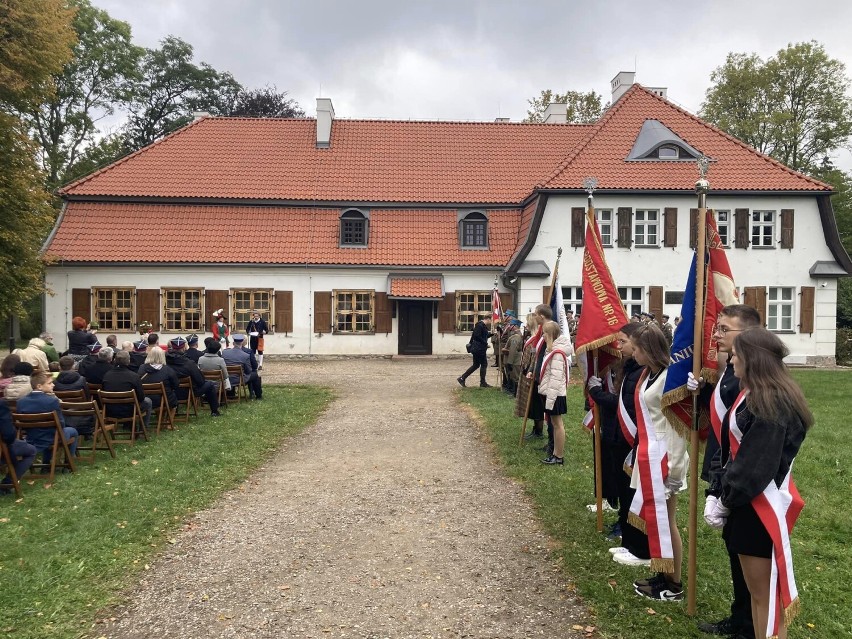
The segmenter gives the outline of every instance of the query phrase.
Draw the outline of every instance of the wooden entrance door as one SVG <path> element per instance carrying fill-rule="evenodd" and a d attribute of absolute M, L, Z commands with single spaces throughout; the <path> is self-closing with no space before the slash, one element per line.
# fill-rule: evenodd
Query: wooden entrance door
<path fill-rule="evenodd" d="M 432 306 L 434 302 L 427 301 L 398 300 L 399 333 L 398 352 L 402 355 L 432 355 Z"/>

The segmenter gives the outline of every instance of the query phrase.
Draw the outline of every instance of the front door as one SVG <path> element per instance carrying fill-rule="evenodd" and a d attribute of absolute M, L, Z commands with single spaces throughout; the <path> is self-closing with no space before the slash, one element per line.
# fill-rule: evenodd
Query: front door
<path fill-rule="evenodd" d="M 399 355 L 430 355 L 432 351 L 432 301 L 422 301 L 398 300 Z"/>

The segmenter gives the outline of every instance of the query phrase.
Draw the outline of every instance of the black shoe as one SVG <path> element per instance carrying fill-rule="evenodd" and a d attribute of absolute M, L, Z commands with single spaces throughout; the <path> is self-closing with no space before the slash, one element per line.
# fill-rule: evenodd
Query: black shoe
<path fill-rule="evenodd" d="M 481 382 L 480 385 L 481 388 L 490 388 L 493 386 L 485 382 Z"/>
<path fill-rule="evenodd" d="M 458 376 L 457 381 L 462 387 L 466 387 L 465 380 L 463 377 L 459 377 Z"/>
<path fill-rule="evenodd" d="M 214 412 L 211 412 L 211 417 L 215 417 L 214 418 L 222 416 L 220 415 L 222 414 L 218 411 Z"/>
<path fill-rule="evenodd" d="M 739 626 L 735 625 L 731 617 L 727 617 L 717 622 L 698 622 L 698 629 L 705 633 L 724 636 L 733 636 L 738 634 L 743 629 Z"/>
<path fill-rule="evenodd" d="M 641 596 L 650 599 L 658 601 L 681 601 L 683 598 L 683 588 L 681 583 L 670 582 L 664 578 L 662 582 L 656 582 L 643 586 L 634 586 L 635 592 Z"/>
<path fill-rule="evenodd" d="M 543 438 L 543 434 L 534 432 L 535 431 L 532 431 L 528 433 L 524 436 L 525 441 L 526 440 L 539 439 Z"/>
<path fill-rule="evenodd" d="M 550 465 L 564 465 L 564 461 L 563 458 L 557 457 L 551 454 L 547 459 L 541 460 L 543 464 Z"/>

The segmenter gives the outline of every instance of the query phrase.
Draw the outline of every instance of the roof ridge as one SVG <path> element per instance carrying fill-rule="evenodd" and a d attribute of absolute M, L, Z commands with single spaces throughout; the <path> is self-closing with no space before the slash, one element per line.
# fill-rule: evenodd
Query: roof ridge
<path fill-rule="evenodd" d="M 580 128 L 593 127 L 597 123 L 566 123 L 559 125 L 541 122 L 509 121 L 469 120 L 412 119 L 390 118 L 349 118 L 336 116 L 333 121 L 338 122 L 379 123 L 386 124 L 390 123 L 411 124 L 430 124 L 443 125 L 447 124 L 470 125 L 501 126 L 511 125 L 518 126 L 541 127 L 564 126 Z M 230 120 L 278 122 L 287 121 L 315 121 L 316 117 L 262 117 L 240 116 L 211 116 L 205 119 L 220 121 Z"/>
<path fill-rule="evenodd" d="M 184 132 L 205 120 L 214 119 L 211 117 L 201 117 L 185 125 L 161 138 L 147 145 L 112 162 L 90 174 L 84 176 L 58 189 L 56 194 L 65 195 L 72 189 L 87 182 L 113 168 L 122 164 L 139 155 Z"/>

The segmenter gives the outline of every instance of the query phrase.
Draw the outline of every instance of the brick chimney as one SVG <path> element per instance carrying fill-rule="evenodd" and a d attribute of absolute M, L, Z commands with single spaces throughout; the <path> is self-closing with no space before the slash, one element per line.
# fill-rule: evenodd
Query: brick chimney
<path fill-rule="evenodd" d="M 332 101 L 327 98 L 317 98 L 316 133 L 316 148 L 329 148 L 330 144 L 332 128 L 332 124 L 334 117 L 334 111 Z"/>

